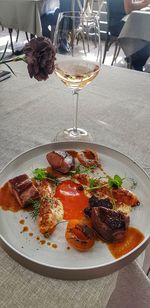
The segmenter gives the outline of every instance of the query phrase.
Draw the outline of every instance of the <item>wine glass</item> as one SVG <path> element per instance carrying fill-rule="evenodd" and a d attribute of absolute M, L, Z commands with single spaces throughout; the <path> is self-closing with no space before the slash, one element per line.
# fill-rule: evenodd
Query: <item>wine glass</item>
<path fill-rule="evenodd" d="M 56 54 L 55 71 L 56 75 L 60 78 L 63 83 L 72 90 L 74 106 L 73 124 L 73 128 L 67 128 L 62 131 L 58 132 L 54 140 L 57 141 L 66 140 L 70 140 L 93 141 L 92 135 L 83 128 L 78 128 L 78 108 L 79 94 L 80 90 L 90 83 L 98 74 L 100 69 L 101 59 L 101 43 L 100 36 L 99 19 L 98 15 L 91 14 L 88 16 L 84 13 L 76 12 L 72 12 L 60 13 L 58 19 L 54 35 L 54 44 L 56 48 Z"/>

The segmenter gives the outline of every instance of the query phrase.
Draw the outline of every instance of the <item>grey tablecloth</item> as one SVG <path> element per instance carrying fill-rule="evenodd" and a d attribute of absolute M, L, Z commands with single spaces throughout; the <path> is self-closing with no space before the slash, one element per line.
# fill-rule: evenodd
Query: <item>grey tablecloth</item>
<path fill-rule="evenodd" d="M 150 108 L 149 99 L 150 95 L 149 78 L 149 74 L 145 74 L 114 67 L 103 67 L 101 73 L 94 82 L 81 92 L 80 101 L 79 122 L 81 126 L 91 131 L 95 137 L 97 142 L 114 148 L 126 154 L 140 162 L 144 169 L 150 174 Z M 63 307 L 73 308 L 82 307 L 91 308 L 96 307 L 105 308 L 108 302 L 109 308 L 121 308 L 120 303 L 118 298 L 118 294 L 124 298 L 123 308 L 148 308 L 150 302 L 149 283 L 145 275 L 137 263 L 133 263 L 118 272 L 102 278 L 88 281 L 62 281 L 44 277 L 31 272 L 20 265 L 13 260 L 0 248 L 0 307 L 5 308 L 30 308 Z M 49 142 L 53 139 L 57 131 L 67 125 L 69 128 L 72 124 L 72 99 L 70 91 L 53 75 L 45 82 L 39 82 L 29 79 L 25 63 L 16 63 L 11 65 L 15 71 L 16 75 L 0 83 L 0 169 L 15 156 L 31 147 Z M 126 294 L 130 294 L 131 306 L 128 300 L 125 299 L 125 291 L 121 288 L 125 288 Z M 131 287 L 133 285 L 134 297 L 132 296 Z M 144 298 L 140 295 L 144 293 Z M 132 285 L 128 282 L 132 281 Z"/>
<path fill-rule="evenodd" d="M 124 52 L 126 56 L 129 56 L 133 54 L 144 47 L 150 42 L 150 8 L 149 11 L 144 10 L 138 11 L 134 11 L 129 15 L 121 32 L 119 36 L 119 41 L 120 45 Z"/>
<path fill-rule="evenodd" d="M 40 18 L 40 10 L 42 10 L 43 5 L 44 5 L 46 11 L 47 8 L 46 4 L 48 4 L 49 0 L 0 0 L 0 24 L 5 27 L 14 29 L 19 30 L 40 36 L 42 33 L 41 23 Z"/>

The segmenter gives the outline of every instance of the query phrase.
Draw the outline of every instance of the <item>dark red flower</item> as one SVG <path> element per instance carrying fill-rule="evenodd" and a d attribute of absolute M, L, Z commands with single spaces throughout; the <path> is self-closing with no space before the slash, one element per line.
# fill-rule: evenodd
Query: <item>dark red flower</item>
<path fill-rule="evenodd" d="M 52 43 L 51 40 L 45 37 L 38 37 L 30 40 L 24 47 L 25 59 L 28 65 L 28 71 L 31 78 L 33 77 L 39 81 L 47 79 L 49 74 L 52 74 L 54 70 L 54 66 L 55 56 L 56 53 L 55 48 Z"/>

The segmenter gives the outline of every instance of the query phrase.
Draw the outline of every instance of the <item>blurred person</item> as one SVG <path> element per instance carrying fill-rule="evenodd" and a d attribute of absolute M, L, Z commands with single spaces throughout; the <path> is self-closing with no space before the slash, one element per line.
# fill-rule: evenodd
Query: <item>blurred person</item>
<path fill-rule="evenodd" d="M 150 0 L 142 0 L 141 2 L 133 3 L 132 0 L 107 0 L 108 5 L 109 9 L 109 17 L 110 27 L 109 27 L 111 35 L 118 37 L 124 25 L 123 17 L 135 10 L 139 10 L 143 8 L 148 6 L 150 4 Z M 133 67 L 136 70 L 143 71 L 143 68 L 145 64 L 150 56 L 150 43 L 146 43 L 148 44 L 142 49 L 135 53 L 136 54 L 131 55 L 130 59 Z M 128 58 L 125 59 L 128 61 Z"/>

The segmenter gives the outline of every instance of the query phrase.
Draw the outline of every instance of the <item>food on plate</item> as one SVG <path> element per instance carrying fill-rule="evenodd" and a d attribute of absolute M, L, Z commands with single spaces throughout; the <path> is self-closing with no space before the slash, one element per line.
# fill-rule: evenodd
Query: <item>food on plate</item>
<path fill-rule="evenodd" d="M 53 233 L 58 222 L 62 220 L 64 212 L 63 207 L 60 201 L 54 198 L 52 199 L 44 197 L 41 200 L 38 217 L 38 224 L 40 232 L 46 237 L 50 237 L 48 236 Z"/>
<path fill-rule="evenodd" d="M 68 173 L 70 170 L 74 165 L 74 158 L 69 154 L 65 151 L 51 151 L 53 152 L 49 152 L 46 157 L 50 165 L 55 169 L 60 172 L 64 174 Z"/>
<path fill-rule="evenodd" d="M 39 193 L 40 197 L 51 197 L 52 195 L 52 186 L 50 180 L 46 179 L 44 179 L 41 181 L 36 180 L 35 183 L 36 186 Z"/>
<path fill-rule="evenodd" d="M 124 214 L 120 211 L 117 211 L 110 209 L 105 208 L 101 206 L 100 207 L 96 207 L 92 208 L 91 218 L 93 227 L 97 232 L 105 241 L 110 242 L 119 242 L 123 240 L 124 238 L 129 225 L 129 216 Z"/>
<path fill-rule="evenodd" d="M 25 208 L 29 205 L 31 206 L 31 215 L 34 219 L 41 234 L 48 238 L 56 230 L 58 223 L 67 221 L 65 237 L 70 246 L 79 251 L 85 252 L 92 248 L 96 240 L 101 240 L 111 246 L 110 250 L 113 254 L 114 245 L 126 245 L 129 236 L 133 239 L 131 248 L 138 243 L 135 239 L 137 233 L 133 232 L 132 238 L 129 225 L 130 221 L 130 213 L 133 207 L 141 205 L 139 199 L 133 192 L 126 189 L 122 186 L 124 179 L 118 175 L 111 176 L 104 171 L 97 152 L 91 149 L 85 149 L 81 151 L 70 150 L 52 151 L 47 154 L 46 158 L 50 165 L 45 168 L 37 168 L 32 171 L 32 177 L 25 174 L 20 175 L 8 181 L 0 190 L 0 206 L 5 210 L 10 210 L 14 207 L 9 205 L 9 201 L 13 203 L 10 195 L 14 195 L 20 207 L 15 206 L 15 210 Z M 126 251 L 123 246 L 122 251 Z M 4 194 L 8 195 L 4 198 Z M 141 240 L 141 235 L 138 242 Z M 121 251 L 121 246 L 118 246 Z M 114 253 L 114 256 L 118 255 Z"/>
<path fill-rule="evenodd" d="M 37 219 L 40 232 L 41 233 L 46 237 L 50 237 L 48 236 L 53 233 L 58 222 L 62 221 L 64 216 L 64 209 L 62 204 L 60 200 L 55 198 L 53 195 L 53 192 L 52 185 L 49 179 L 45 179 L 41 180 L 34 180 L 35 182 L 35 186 L 36 186 L 40 196 L 40 199 L 38 204 L 33 202 L 33 209 L 34 207 L 33 216 Z"/>
<path fill-rule="evenodd" d="M 71 219 L 78 219 L 84 216 L 83 215 L 84 208 L 88 206 L 88 198 L 85 193 L 83 187 L 79 184 L 76 183 L 71 180 L 66 180 L 62 182 L 56 187 L 55 193 L 55 197 L 60 200 L 61 200 L 62 203 L 64 208 L 64 219 L 68 220 Z"/>
<path fill-rule="evenodd" d="M 49 237 L 50 234 L 52 234 L 56 226 L 57 222 L 55 215 L 53 215 L 49 202 L 45 201 L 47 200 L 42 200 L 39 211 L 38 220 L 38 224 L 40 232 L 41 233 L 45 235 L 45 237 Z"/>
<path fill-rule="evenodd" d="M 97 207 L 101 206 L 103 207 L 112 209 L 113 208 L 113 204 L 111 200 L 109 199 L 107 195 L 102 197 L 103 198 L 99 198 L 94 195 L 93 194 L 91 198 L 89 198 L 89 203 L 91 208 L 93 207 Z"/>
<path fill-rule="evenodd" d="M 121 257 L 121 256 L 126 254 L 136 247 L 138 245 L 144 240 L 144 235 L 137 229 L 133 227 L 129 227 L 126 232 L 126 234 L 122 241 L 121 242 L 111 243 L 108 244 L 108 247 L 114 257 L 117 258 Z"/>
<path fill-rule="evenodd" d="M 38 191 L 27 174 L 22 174 L 8 181 L 8 185 L 11 192 L 15 197 L 21 206 L 23 208 L 30 204 L 32 199 L 33 200 L 34 200 L 39 198 L 39 194 Z"/>
<path fill-rule="evenodd" d="M 83 252 L 89 250 L 94 245 L 95 241 L 95 235 L 94 231 L 91 226 L 91 224 L 90 222 L 83 219 L 81 220 L 73 219 L 75 220 L 70 220 L 67 225 L 67 227 L 65 235 L 66 239 L 71 246 L 76 249 Z"/>
<path fill-rule="evenodd" d="M 137 206 L 140 204 L 138 197 L 132 192 L 122 187 L 110 187 L 109 183 L 108 181 L 108 186 L 106 182 L 101 183 L 101 187 L 98 187 L 95 193 L 93 194 L 99 199 L 104 198 L 108 198 L 112 204 L 113 201 L 115 201 L 116 206 L 120 207 L 118 206 L 121 204 L 127 204 L 132 207 Z"/>
<path fill-rule="evenodd" d="M 86 167 L 97 166 L 99 165 L 99 158 L 97 152 L 91 149 L 86 149 L 82 151 L 80 151 L 77 153 L 77 157 L 79 161 L 82 165 Z"/>

